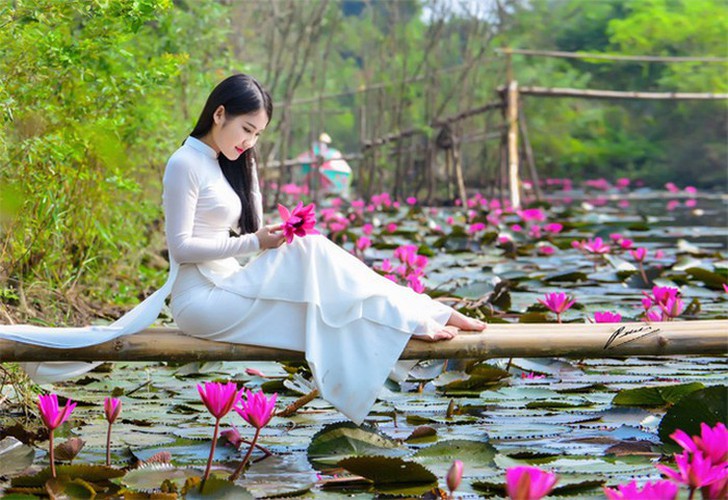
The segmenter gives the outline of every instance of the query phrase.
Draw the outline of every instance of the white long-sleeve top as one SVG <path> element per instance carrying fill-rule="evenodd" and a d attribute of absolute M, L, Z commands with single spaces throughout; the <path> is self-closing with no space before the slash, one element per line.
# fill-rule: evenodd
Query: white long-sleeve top
<path fill-rule="evenodd" d="M 225 178 L 218 163 L 217 154 L 212 148 L 194 137 L 189 137 L 182 146 L 170 157 L 164 176 L 164 204 L 167 242 L 171 257 L 179 264 L 198 264 L 257 252 L 260 248 L 258 238 L 253 234 L 246 234 L 238 237 L 230 236 L 230 230 L 239 231 L 238 223 L 241 209 L 240 200 Z M 257 173 L 254 167 L 252 174 L 252 195 L 259 225 L 262 224 L 262 198 L 258 184 Z"/>

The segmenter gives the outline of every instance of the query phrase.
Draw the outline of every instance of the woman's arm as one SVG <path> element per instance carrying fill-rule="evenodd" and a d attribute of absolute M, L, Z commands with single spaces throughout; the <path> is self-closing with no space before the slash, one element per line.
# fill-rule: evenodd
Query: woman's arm
<path fill-rule="evenodd" d="M 256 234 L 248 234 L 238 237 L 216 238 L 193 237 L 194 217 L 200 190 L 200 180 L 194 168 L 194 163 L 183 157 L 172 157 L 167 166 L 164 177 L 164 202 L 166 237 L 171 257 L 179 263 L 196 263 L 236 256 L 257 251 L 261 248 Z"/>

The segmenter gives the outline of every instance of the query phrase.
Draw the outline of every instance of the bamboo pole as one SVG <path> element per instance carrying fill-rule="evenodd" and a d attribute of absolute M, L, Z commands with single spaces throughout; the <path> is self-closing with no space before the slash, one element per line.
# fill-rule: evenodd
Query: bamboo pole
<path fill-rule="evenodd" d="M 728 93 L 696 93 L 674 92 L 651 92 L 629 91 L 593 90 L 578 89 L 568 88 L 554 88 L 531 86 L 526 86 L 519 89 L 520 93 L 524 95 L 536 95 L 548 97 L 568 97 L 591 98 L 626 99 L 672 100 L 723 100 L 728 99 Z"/>
<path fill-rule="evenodd" d="M 505 54 L 509 59 L 511 54 L 529 55 L 562 58 L 597 59 L 620 61 L 645 62 L 664 62 L 668 63 L 679 62 L 728 62 L 728 58 L 714 57 L 671 56 L 626 55 L 614 54 L 587 53 L 577 52 L 553 51 L 543 51 L 526 49 L 500 48 L 496 48 L 495 51 Z"/>
<path fill-rule="evenodd" d="M 560 357 L 591 358 L 639 356 L 706 355 L 728 355 L 728 319 L 692 321 L 648 323 L 490 324 L 484 333 L 465 332 L 450 341 L 434 342 L 411 340 L 399 359 L 439 359 L 452 358 L 475 359 L 518 357 Z M 170 328 L 155 328 L 93 346 L 75 349 L 53 349 L 0 339 L 0 362 L 77 361 L 155 361 L 186 362 L 197 361 L 304 360 L 304 354 L 300 352 L 263 347 L 212 341 L 184 335 L 178 330 Z"/>
<path fill-rule="evenodd" d="M 524 155 L 529 169 L 531 180 L 533 184 L 534 191 L 537 201 L 542 201 L 543 195 L 540 185 L 540 181 L 536 167 L 534 156 L 529 137 L 523 106 L 519 106 L 519 128 L 522 138 Z"/>
<path fill-rule="evenodd" d="M 520 188 L 518 144 L 518 95 L 519 91 L 517 81 L 510 81 L 508 87 L 507 101 L 508 135 L 508 175 L 511 206 L 516 209 L 520 208 Z"/>

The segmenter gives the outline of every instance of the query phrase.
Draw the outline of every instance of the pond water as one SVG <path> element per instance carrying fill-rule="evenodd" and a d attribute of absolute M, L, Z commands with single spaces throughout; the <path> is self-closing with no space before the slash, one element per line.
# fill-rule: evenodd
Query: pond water
<path fill-rule="evenodd" d="M 678 398 L 643 404 L 616 404 L 613 399 L 621 390 L 684 387 L 686 394 L 701 387 L 724 386 L 728 379 L 725 356 L 682 356 L 567 360 L 550 358 L 474 361 L 422 362 L 407 382 L 386 384 L 361 435 L 351 435 L 323 453 L 316 443 L 336 430 L 344 418 L 321 399 L 316 399 L 290 417 L 275 417 L 262 432 L 260 443 L 274 453 L 270 458 L 256 450 L 256 461 L 239 482 L 255 497 L 300 494 L 305 498 L 368 498 L 390 494 L 423 495 L 437 485 L 445 490 L 445 476 L 454 458 L 464 461 L 464 479 L 455 498 L 503 497 L 504 470 L 511 466 L 531 464 L 560 474 L 555 493 L 570 498 L 604 498 L 601 488 L 638 480 L 661 479 L 655 463 L 677 449 L 664 447 L 658 428 L 669 406 L 679 406 Z M 372 223 L 371 244 L 360 255 L 376 268 L 400 245 L 415 244 L 429 259 L 423 281 L 431 294 L 490 321 L 555 321 L 555 317 L 537 302 L 547 292 L 566 291 L 577 303 L 562 315 L 563 322 L 591 322 L 596 311 L 618 312 L 625 321 L 642 319 L 642 299 L 653 285 L 678 287 L 687 309 L 675 320 L 722 319 L 728 318 L 728 295 L 722 286 L 728 276 L 726 196 L 686 198 L 668 208 L 668 200 L 619 196 L 603 201 L 559 193 L 551 198 L 552 207 L 543 210 L 547 220 L 535 220 L 521 214 L 493 210 L 421 209 L 417 207 L 342 209 L 319 225 L 331 228 L 334 222 L 346 217 L 350 225 L 331 236 L 350 250 Z M 279 393 L 278 409 L 310 390 L 305 368 L 272 362 L 222 363 L 175 365 L 116 363 L 105 372 L 93 372 L 79 380 L 53 386 L 55 393 L 79 402 L 71 420 L 57 431 L 57 441 L 76 435 L 87 442 L 74 463 L 102 464 L 104 459 L 106 430 L 102 407 L 103 398 L 114 393 L 123 400 L 122 416 L 113 429 L 113 463 L 119 466 L 147 458 L 162 450 L 171 452 L 173 467 L 202 471 L 207 460 L 214 421 L 202 404 L 194 386 L 205 381 L 231 379 L 250 388 Z M 415 484 L 380 481 L 370 484 L 349 481 L 339 461 L 351 455 L 387 457 L 371 468 L 420 464 L 436 477 L 435 483 Z M 233 470 L 247 447 L 238 451 L 221 442 L 215 454 L 216 472 Z M 572 246 L 572 241 L 585 241 L 600 235 L 611 247 L 610 253 L 593 256 Z M 645 283 L 629 250 L 619 250 L 620 238 L 648 251 L 643 267 L 651 283 Z M 162 465 L 129 487 L 151 491 L 170 472 Z M 223 429 L 233 423 L 244 437 L 251 438 L 254 431 L 233 413 L 223 419 Z M 45 442 L 38 442 L 35 463 L 46 465 Z M 560 223 L 563 229 L 550 234 L 532 227 Z M 6 414 L 0 423 L 8 427 L 20 417 Z M 246 367 L 258 370 L 266 377 L 245 374 Z"/>

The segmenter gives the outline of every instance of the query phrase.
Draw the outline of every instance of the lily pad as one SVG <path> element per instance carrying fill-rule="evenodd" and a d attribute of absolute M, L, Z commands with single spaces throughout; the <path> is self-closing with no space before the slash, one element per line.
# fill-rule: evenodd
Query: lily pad
<path fill-rule="evenodd" d="M 688 394 L 705 387 L 702 383 L 694 382 L 692 383 L 665 386 L 649 387 L 642 387 L 634 389 L 625 389 L 619 392 L 613 399 L 613 404 L 617 405 L 651 407 L 658 407 L 670 404 L 674 404 Z"/>
<path fill-rule="evenodd" d="M 182 468 L 169 464 L 152 463 L 130 471 L 122 478 L 121 482 L 128 488 L 139 491 L 148 493 L 159 491 L 163 483 L 173 483 L 179 490 L 183 487 L 188 478 L 201 477 L 203 472 L 200 470 L 189 468 Z"/>
<path fill-rule="evenodd" d="M 396 456 L 406 454 L 407 450 L 371 426 L 365 424 L 359 427 L 351 422 L 340 422 L 326 426 L 313 437 L 307 451 L 308 458 L 315 467 L 335 464 L 345 458 L 364 455 L 375 455 Z"/>
<path fill-rule="evenodd" d="M 10 436 L 0 440 L 0 476 L 10 476 L 22 472 L 32 464 L 34 459 L 35 453 L 34 449 L 24 444 L 16 438 Z"/>
<path fill-rule="evenodd" d="M 371 456 L 360 456 L 343 459 L 338 462 L 339 466 L 354 474 L 360 475 L 371 481 L 376 485 L 391 484 L 415 484 L 434 485 L 438 477 L 419 463 L 404 460 L 397 457 Z"/>
<path fill-rule="evenodd" d="M 658 434 L 663 443 L 667 443 L 671 441 L 669 437 L 675 430 L 680 429 L 690 435 L 699 435 L 701 422 L 713 427 L 718 421 L 728 425 L 728 416 L 726 412 L 728 405 L 728 388 L 724 385 L 718 385 L 695 391 L 684 397 L 673 406 L 667 410 L 659 425 Z"/>

